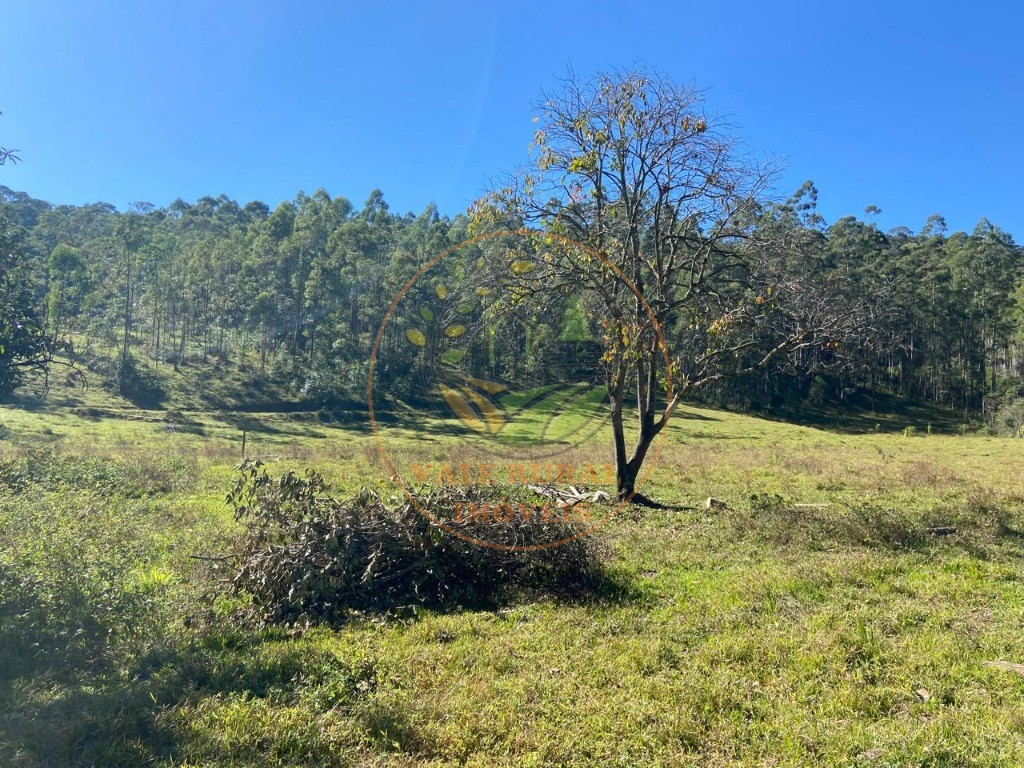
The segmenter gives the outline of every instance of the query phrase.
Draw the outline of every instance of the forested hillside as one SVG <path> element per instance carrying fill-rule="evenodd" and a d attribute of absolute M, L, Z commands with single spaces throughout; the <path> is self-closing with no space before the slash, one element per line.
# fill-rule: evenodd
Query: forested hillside
<path fill-rule="evenodd" d="M 49 369 L 49 384 L 66 381 L 65 368 L 45 365 L 54 359 L 67 361 L 85 375 L 127 390 L 145 388 L 146 373 L 155 366 L 240 365 L 250 376 L 275 378 L 296 397 L 364 399 L 371 347 L 385 312 L 402 285 L 430 258 L 468 238 L 469 216 L 445 217 L 431 204 L 420 214 L 395 214 L 376 190 L 361 208 L 322 190 L 271 206 L 259 201 L 240 205 L 224 196 L 157 207 L 140 203 L 125 212 L 103 203 L 80 206 L 54 205 L 0 186 L 4 272 L 1 283 L 5 316 L 0 323 L 0 388 L 13 389 L 31 368 Z M 970 233 L 948 231 L 942 216 L 932 216 L 915 232 L 903 227 L 882 233 L 867 215 L 825 223 L 815 211 L 816 190 L 809 184 L 771 212 L 803 231 L 802 241 L 822 271 L 844 270 L 865 293 L 886 296 L 885 354 L 847 352 L 851 362 L 840 371 L 811 367 L 796 373 L 784 367 L 734 382 L 706 395 L 731 406 L 760 408 L 810 401 L 842 400 L 855 390 L 882 392 L 956 408 L 969 417 L 990 416 L 1020 396 L 1024 369 L 1024 253 L 1009 234 L 983 218 Z M 394 322 L 380 351 L 380 364 L 398 387 L 416 374 L 415 364 L 401 343 L 402 321 Z M 555 337 L 598 322 L 568 302 L 551 310 L 546 321 Z M 533 377 L 546 364 L 536 338 L 517 338 L 512 324 L 502 334 L 529 359 Z M 473 269 L 451 269 L 445 280 L 471 282 Z"/>

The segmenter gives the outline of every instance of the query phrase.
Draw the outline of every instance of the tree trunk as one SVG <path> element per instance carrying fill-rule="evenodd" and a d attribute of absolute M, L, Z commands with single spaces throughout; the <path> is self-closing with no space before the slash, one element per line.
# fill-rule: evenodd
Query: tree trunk
<path fill-rule="evenodd" d="M 616 471 L 617 497 L 622 501 L 630 500 L 636 495 L 638 501 L 642 500 L 647 503 L 646 499 L 636 494 L 636 483 L 650 447 L 660 431 L 652 422 L 650 424 L 642 423 L 639 435 L 631 457 L 627 461 L 625 457 L 624 444 L 621 454 L 619 450 L 620 439 L 617 433 L 616 438 Z"/>
<path fill-rule="evenodd" d="M 126 261 L 126 268 L 125 293 L 124 319 L 122 353 L 121 352 L 122 361 L 126 361 L 129 355 L 130 349 L 130 337 L 132 321 L 132 287 L 131 266 L 130 261 Z"/>
<path fill-rule="evenodd" d="M 621 402 L 616 403 L 613 397 L 611 417 L 613 429 L 615 457 L 617 497 L 621 500 L 625 500 L 631 497 L 635 492 L 636 472 L 632 471 L 626 452 L 622 407 Z"/>

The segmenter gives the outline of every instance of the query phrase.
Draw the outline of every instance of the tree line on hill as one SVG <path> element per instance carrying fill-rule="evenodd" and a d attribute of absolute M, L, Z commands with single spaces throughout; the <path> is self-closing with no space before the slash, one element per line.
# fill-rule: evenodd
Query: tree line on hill
<path fill-rule="evenodd" d="M 394 297 L 410 277 L 434 256 L 468 239 L 473 224 L 470 215 L 442 216 L 433 204 L 418 215 L 393 213 L 378 190 L 360 208 L 321 189 L 271 207 L 261 201 L 241 205 L 223 195 L 158 207 L 138 203 L 123 212 L 108 204 L 53 205 L 0 185 L 0 392 L 14 390 L 33 369 L 49 378 L 54 361 L 66 361 L 83 370 L 103 370 L 103 360 L 116 362 L 106 379 L 124 388 L 151 365 L 246 364 L 253 376 L 275 376 L 301 397 L 363 399 L 375 336 Z M 817 191 L 809 182 L 787 201 L 763 205 L 800 232 L 800 242 L 818 271 L 843 270 L 852 290 L 886 298 L 882 332 L 891 342 L 878 349 L 850 350 L 842 373 L 811 365 L 799 370 L 781 366 L 724 383 L 703 395 L 726 406 L 753 408 L 843 399 L 858 388 L 956 408 L 968 416 L 989 415 L 1024 395 L 1024 253 L 1008 233 L 983 218 L 971 232 L 949 232 L 942 216 L 932 215 L 916 233 L 902 226 L 884 233 L 873 222 L 874 209 L 827 224 L 816 211 Z M 545 339 L 565 337 L 573 326 L 597 326 L 601 320 L 564 301 L 541 318 L 548 335 L 510 323 L 486 343 L 496 378 L 516 377 L 510 357 L 526 356 L 531 377 L 564 375 L 542 348 Z M 395 318 L 380 346 L 377 363 L 398 392 L 410 391 L 423 363 L 402 342 L 416 318 Z M 455 290 L 473 282 L 472 253 L 447 269 L 443 281 Z"/>

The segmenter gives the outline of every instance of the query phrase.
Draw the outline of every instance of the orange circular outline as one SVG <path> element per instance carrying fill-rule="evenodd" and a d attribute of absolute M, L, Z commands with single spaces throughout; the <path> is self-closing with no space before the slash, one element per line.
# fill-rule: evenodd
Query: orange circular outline
<path fill-rule="evenodd" d="M 667 396 L 670 403 L 674 393 L 671 372 L 671 362 L 662 329 L 647 301 L 621 269 L 601 253 L 563 235 L 522 228 L 517 230 L 501 230 L 475 236 L 445 250 L 426 263 L 404 284 L 387 310 L 376 335 L 369 363 L 368 390 L 368 404 L 371 424 L 380 457 L 410 503 L 436 525 L 451 534 L 477 545 L 509 551 L 532 551 L 555 547 L 577 539 L 598 529 L 615 517 L 630 501 L 637 492 L 636 487 L 627 499 L 619 501 L 617 506 L 606 516 L 579 533 L 554 542 L 524 546 L 498 544 L 479 539 L 459 531 L 437 518 L 421 506 L 412 492 L 405 486 L 386 453 L 378 427 L 374 405 L 374 377 L 379 347 L 385 330 L 398 304 L 412 286 L 430 269 L 444 258 L 461 249 L 482 241 L 503 236 L 540 236 L 557 239 L 567 245 L 580 248 L 589 255 L 599 260 L 613 271 L 641 302 L 651 319 L 665 360 L 668 386 Z M 656 441 L 653 453 L 647 461 L 647 471 L 637 478 L 636 486 L 648 478 L 661 452 L 661 441 Z M 665 427 L 670 417 L 670 413 L 665 416 Z"/>

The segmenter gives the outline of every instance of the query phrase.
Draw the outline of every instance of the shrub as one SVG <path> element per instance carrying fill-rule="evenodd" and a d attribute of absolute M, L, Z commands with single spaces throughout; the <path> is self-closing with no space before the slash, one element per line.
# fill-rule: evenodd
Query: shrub
<path fill-rule="evenodd" d="M 820 407 L 824 405 L 827 399 L 828 387 L 828 383 L 822 376 L 815 376 L 810 384 L 805 401 L 810 405 L 816 407 Z"/>
<path fill-rule="evenodd" d="M 347 500 L 333 499 L 321 475 L 309 470 L 303 478 L 292 471 L 273 479 L 258 461 L 243 463 L 240 477 L 227 499 L 246 528 L 229 559 L 235 569 L 234 588 L 251 597 L 253 614 L 259 623 L 308 624 L 343 620 L 353 611 L 388 611 L 413 604 L 447 606 L 487 602 L 521 589 L 567 595 L 595 589 L 602 581 L 602 555 L 594 538 L 580 537 L 555 546 L 548 546 L 582 531 L 568 522 L 512 519 L 474 521 L 466 530 L 471 536 L 507 547 L 537 547 L 528 550 L 481 546 L 446 532 L 409 501 L 388 507 L 378 494 L 365 488 Z M 439 487 L 416 498 L 419 504 L 439 517 L 450 518 L 459 504 L 493 502 L 507 498 L 500 489 Z"/>
<path fill-rule="evenodd" d="M 320 368 L 316 368 L 309 371 L 299 387 L 299 393 L 305 401 L 317 404 L 325 404 L 339 400 L 346 399 L 345 393 L 340 385 L 337 375 L 331 371 Z"/>
<path fill-rule="evenodd" d="M 994 418 L 994 429 L 999 434 L 1014 437 L 1024 437 L 1024 397 L 1004 403 L 996 412 Z"/>
<path fill-rule="evenodd" d="M 167 396 L 162 379 L 150 368 L 139 364 L 135 357 L 129 356 L 120 360 L 113 377 L 106 382 L 107 388 L 116 391 L 137 407 L 146 408 L 159 408 Z"/>
<path fill-rule="evenodd" d="M 0 492 L 22 492 L 33 487 L 57 492 L 81 489 L 105 496 L 119 495 L 129 498 L 141 498 L 167 493 L 187 483 L 195 471 L 193 463 L 181 457 L 173 456 L 143 465 L 128 459 L 67 455 L 48 449 L 31 448 L 11 453 L 0 460 Z"/>
<path fill-rule="evenodd" d="M 54 494 L 32 489 L 3 499 L 0 520 L 0 649 L 0 681 L 15 673 L 27 663 L 42 665 L 64 664 L 80 668 L 107 664 L 136 645 L 144 644 L 159 636 L 154 630 L 157 599 L 166 585 L 152 569 L 155 564 L 145 538 L 150 522 L 145 507 L 118 499 L 92 497 L 88 494 Z"/>

